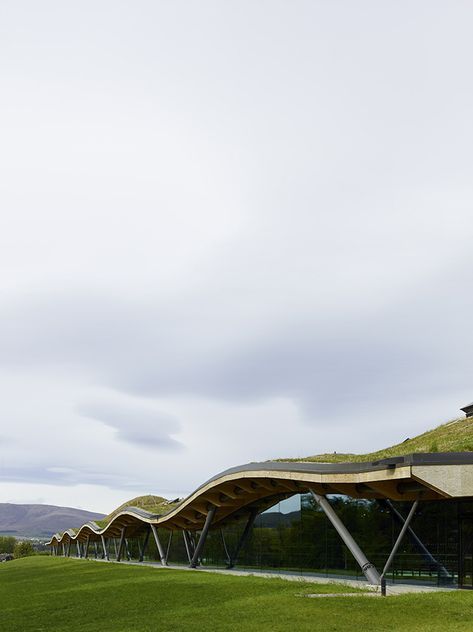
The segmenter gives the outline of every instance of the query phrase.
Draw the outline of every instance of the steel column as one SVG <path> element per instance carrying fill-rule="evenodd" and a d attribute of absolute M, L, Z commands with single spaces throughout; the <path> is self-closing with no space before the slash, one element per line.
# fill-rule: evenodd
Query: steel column
<path fill-rule="evenodd" d="M 118 549 L 118 551 L 116 547 L 116 560 L 117 562 L 121 561 L 121 555 L 125 540 L 125 535 L 126 527 L 122 527 L 119 542 Z"/>
<path fill-rule="evenodd" d="M 216 506 L 212 505 L 209 510 L 207 514 L 206 518 L 201 534 L 194 551 L 192 559 L 190 565 L 191 568 L 195 568 L 199 561 L 199 557 L 203 549 L 208 533 L 210 527 L 214 516 L 216 511 Z"/>
<path fill-rule="evenodd" d="M 227 567 L 230 567 L 231 561 L 231 557 L 228 549 L 226 543 L 224 535 L 223 530 L 224 529 L 220 528 L 220 533 L 225 555 L 226 555 L 225 563 Z"/>
<path fill-rule="evenodd" d="M 249 537 L 256 518 L 258 514 L 258 508 L 254 506 L 250 511 L 246 525 L 244 530 L 238 542 L 234 553 L 232 557 L 229 556 L 229 562 L 226 568 L 233 568 L 236 564 L 241 550 Z"/>
<path fill-rule="evenodd" d="M 82 553 L 80 544 L 79 540 L 76 540 L 77 556 L 79 558 L 83 557 L 82 556 Z"/>
<path fill-rule="evenodd" d="M 138 538 L 139 547 L 140 551 L 139 562 L 143 562 L 151 531 L 150 527 L 146 532 L 145 535 L 142 545 L 140 539 Z"/>
<path fill-rule="evenodd" d="M 310 489 L 311 493 L 315 500 L 322 509 L 346 545 L 361 568 L 368 581 L 372 584 L 379 584 L 381 580 L 379 573 L 373 564 L 369 562 L 365 555 L 350 533 L 332 507 L 326 497 L 318 494 L 312 489 Z"/>
<path fill-rule="evenodd" d="M 98 542 L 94 541 L 94 557 L 96 560 L 98 556 L 98 552 L 97 543 Z"/>
<path fill-rule="evenodd" d="M 419 500 L 415 500 L 400 532 L 381 574 L 381 579 L 383 579 L 386 574 L 399 547 L 413 517 L 418 505 Z"/>
<path fill-rule="evenodd" d="M 104 535 L 101 535 L 102 547 L 103 550 L 102 559 L 107 559 L 105 560 L 109 561 L 109 551 L 107 545 L 106 539 L 105 539 Z"/>
<path fill-rule="evenodd" d="M 86 541 L 85 547 L 84 558 L 88 558 L 89 549 L 90 539 L 90 535 L 88 535 Z"/>
<path fill-rule="evenodd" d="M 187 529 L 187 533 L 190 545 L 192 555 L 194 554 L 196 547 L 196 540 L 197 540 L 196 536 L 196 532 L 193 532 Z"/>
<path fill-rule="evenodd" d="M 172 542 L 173 532 L 174 531 L 170 530 L 167 547 L 166 554 L 166 564 L 169 559 L 169 555 L 171 543 Z"/>
<path fill-rule="evenodd" d="M 192 561 L 191 545 L 188 534 L 186 530 L 183 530 L 182 532 L 185 546 L 189 562 L 190 565 Z"/>
<path fill-rule="evenodd" d="M 444 567 L 442 563 L 437 560 L 431 553 L 413 530 L 409 524 L 407 531 L 408 534 L 415 546 L 420 552 L 429 566 L 436 568 L 441 577 L 451 579 L 451 575 L 448 570 Z M 397 520 L 402 527 L 406 520 L 389 499 L 379 499 L 378 503 L 387 508 Z"/>
<path fill-rule="evenodd" d="M 159 538 L 157 529 L 155 525 L 151 524 L 150 526 L 154 537 L 162 565 L 165 566 L 167 565 L 167 558 L 166 556 L 160 540 Z"/>

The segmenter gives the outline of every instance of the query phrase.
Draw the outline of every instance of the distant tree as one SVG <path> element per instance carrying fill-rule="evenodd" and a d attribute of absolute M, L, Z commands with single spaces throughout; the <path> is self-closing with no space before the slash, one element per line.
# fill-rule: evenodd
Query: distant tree
<path fill-rule="evenodd" d="M 0 536 L 0 553 L 13 553 L 16 542 L 16 541 L 15 537 L 11 536 Z"/>
<path fill-rule="evenodd" d="M 28 541 L 18 541 L 15 546 L 13 553 L 15 558 L 19 558 L 34 555 L 34 549 L 32 543 Z"/>

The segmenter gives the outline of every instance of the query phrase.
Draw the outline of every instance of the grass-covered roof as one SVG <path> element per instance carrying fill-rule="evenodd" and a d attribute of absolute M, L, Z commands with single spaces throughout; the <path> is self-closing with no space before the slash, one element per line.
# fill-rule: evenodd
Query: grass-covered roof
<path fill-rule="evenodd" d="M 162 514 L 169 511 L 179 503 L 176 501 L 170 501 L 162 497 L 153 495 L 147 495 L 134 498 L 122 504 L 101 520 L 95 520 L 96 524 L 103 528 L 119 513 L 128 507 L 134 507 L 142 509 L 154 514 Z"/>
<path fill-rule="evenodd" d="M 460 418 L 448 422 L 428 431 L 390 447 L 373 452 L 363 454 L 337 453 L 321 454 L 298 458 L 278 459 L 282 461 L 305 462 L 327 462 L 331 463 L 342 462 L 352 462 L 373 461 L 394 456 L 400 456 L 413 453 L 460 452 L 473 451 L 473 418 Z"/>

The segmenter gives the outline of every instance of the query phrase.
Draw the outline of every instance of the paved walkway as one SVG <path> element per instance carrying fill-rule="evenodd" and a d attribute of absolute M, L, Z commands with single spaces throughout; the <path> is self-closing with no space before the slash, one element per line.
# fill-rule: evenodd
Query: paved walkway
<path fill-rule="evenodd" d="M 208 567 L 200 567 L 195 569 L 191 569 L 184 565 L 175 565 L 171 564 L 165 567 L 158 562 L 141 562 L 133 560 L 124 560 L 117 562 L 113 559 L 107 562 L 107 560 L 92 557 L 87 560 L 98 562 L 124 564 L 128 565 L 145 566 L 163 570 L 169 569 L 176 570 L 183 570 L 195 572 L 207 572 L 238 576 L 254 576 L 268 578 L 280 578 L 288 581 L 327 584 L 340 584 L 352 587 L 369 589 L 372 593 L 380 593 L 380 586 L 372 585 L 363 580 L 356 580 L 340 577 L 329 577 L 311 574 L 299 574 L 287 572 L 278 572 L 238 569 L 228 569 Z M 445 592 L 457 590 L 457 587 L 447 587 L 427 586 L 416 584 L 387 583 L 386 591 L 388 596 L 412 593 Z M 74 556 L 69 559 L 79 559 Z"/>

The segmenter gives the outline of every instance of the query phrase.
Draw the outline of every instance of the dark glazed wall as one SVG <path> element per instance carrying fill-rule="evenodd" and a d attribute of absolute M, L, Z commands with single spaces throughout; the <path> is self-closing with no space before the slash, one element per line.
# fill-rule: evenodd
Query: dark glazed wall
<path fill-rule="evenodd" d="M 237 568 L 277 572 L 314 573 L 324 575 L 364 579 L 363 574 L 337 533 L 310 494 L 301 494 L 280 502 L 257 517 L 251 536 L 240 554 Z M 413 530 L 440 566 L 437 565 L 416 547 L 410 537 L 406 535 L 387 576 L 388 580 L 436 585 L 458 584 L 459 554 L 459 535 L 458 522 L 460 514 L 471 515 L 473 521 L 473 503 L 460 503 L 456 501 L 422 501 L 412 523 Z M 387 506 L 381 500 L 356 500 L 342 496 L 331 496 L 330 502 L 369 559 L 381 572 L 401 527 Z M 204 550 L 203 565 L 225 567 L 226 559 L 221 530 L 210 531 Z M 174 532 L 170 548 L 169 560 L 171 564 L 188 564 L 182 533 Z M 224 528 L 223 534 L 228 550 L 233 552 L 245 525 L 244 521 Z M 392 503 L 405 518 L 408 514 L 411 503 Z M 169 531 L 160 529 L 163 545 L 167 547 Z M 150 558 L 158 558 L 153 545 L 149 552 Z"/>

